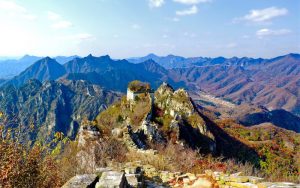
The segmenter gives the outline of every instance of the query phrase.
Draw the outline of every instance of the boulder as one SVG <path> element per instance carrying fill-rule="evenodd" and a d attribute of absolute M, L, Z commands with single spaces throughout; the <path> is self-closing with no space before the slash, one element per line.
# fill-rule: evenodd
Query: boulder
<path fill-rule="evenodd" d="M 127 174 L 125 175 L 128 185 L 133 188 L 139 188 L 143 186 L 143 182 L 139 181 L 139 174 Z"/>
<path fill-rule="evenodd" d="M 93 174 L 86 174 L 82 175 L 79 175 L 75 176 L 72 178 L 61 187 L 63 188 L 81 188 L 94 187 L 98 180 L 99 179 L 97 175 Z"/>
<path fill-rule="evenodd" d="M 113 171 L 109 171 L 107 172 L 103 172 L 99 181 L 96 185 L 96 188 L 125 188 L 127 187 L 127 183 L 124 172 Z"/>

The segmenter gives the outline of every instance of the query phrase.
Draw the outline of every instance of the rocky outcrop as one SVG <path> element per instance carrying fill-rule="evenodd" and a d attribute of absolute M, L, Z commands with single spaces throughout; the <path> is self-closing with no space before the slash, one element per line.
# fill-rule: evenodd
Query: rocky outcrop
<path fill-rule="evenodd" d="M 215 172 L 211 170 L 206 170 L 204 174 L 199 174 L 176 172 L 162 171 L 156 170 L 152 165 L 144 165 L 137 161 L 135 162 L 129 162 L 125 164 L 121 168 L 113 170 L 111 169 L 102 173 L 95 179 L 95 175 L 78 175 L 69 180 L 63 187 L 68 188 L 72 185 L 95 185 L 92 187 L 101 188 L 107 187 L 128 188 L 138 188 L 147 187 L 154 188 L 158 187 L 163 188 L 217 188 L 215 187 L 224 188 L 295 188 L 300 187 L 300 184 L 297 184 L 289 182 L 266 182 L 263 177 L 245 176 L 240 172 L 232 174 L 226 174 L 222 172 Z"/>
<path fill-rule="evenodd" d="M 112 171 L 107 171 L 109 172 L 104 172 L 102 173 L 100 178 L 95 187 L 96 188 L 104 188 L 109 187 L 120 188 L 127 187 L 128 184 L 127 183 L 124 172 Z"/>
<path fill-rule="evenodd" d="M 91 125 L 84 125 L 86 126 L 81 126 L 77 136 L 77 150 L 76 158 L 78 166 L 76 167 L 79 169 L 89 173 L 95 172 L 98 166 L 97 165 L 96 155 L 97 149 L 101 147 L 100 142 L 100 133 L 99 129 L 95 126 Z"/>
<path fill-rule="evenodd" d="M 175 141 L 180 143 L 185 144 L 193 148 L 202 148 L 202 150 L 213 152 L 216 147 L 213 134 L 209 130 L 205 121 L 201 117 L 188 93 L 183 89 L 179 89 L 175 91 L 171 86 L 164 82 L 157 90 L 155 93 L 155 106 L 165 114 L 162 116 L 170 115 L 173 119 L 169 125 L 169 129 L 175 137 L 176 139 Z"/>
<path fill-rule="evenodd" d="M 124 164 L 121 168 L 115 167 L 100 173 L 95 179 L 95 174 L 87 175 L 78 175 L 70 179 L 62 188 L 68 188 L 72 185 L 81 185 L 87 187 L 93 184 L 93 187 L 100 188 L 114 187 L 119 188 L 140 188 L 147 187 L 154 188 L 158 187 L 162 188 L 175 187 L 189 187 L 191 188 L 199 186 L 203 188 L 211 188 L 214 184 L 210 180 L 205 174 L 198 174 L 175 172 L 164 171 L 160 171 L 156 170 L 153 166 L 149 165 L 144 165 L 137 161 L 135 162 L 129 162 Z"/>
<path fill-rule="evenodd" d="M 188 94 L 184 89 L 179 89 L 175 91 L 174 90 L 171 86 L 166 83 L 163 83 L 157 90 L 155 94 L 155 102 L 159 108 L 163 109 L 167 115 L 168 114 L 169 114 L 174 117 L 178 115 L 190 116 L 194 111 L 194 107 Z"/>
<path fill-rule="evenodd" d="M 166 141 L 166 140 L 159 131 L 158 127 L 155 123 L 151 122 L 149 122 L 151 121 L 146 119 L 142 122 L 141 129 L 146 136 L 147 134 L 147 136 L 149 140 L 149 141 L 153 141 L 159 143 L 165 143 Z"/>
<path fill-rule="evenodd" d="M 95 174 L 82 174 L 84 175 L 79 175 L 75 176 L 72 178 L 61 187 L 64 188 L 91 188 L 95 187 L 96 183 L 97 181 L 98 183 L 99 177 Z"/>

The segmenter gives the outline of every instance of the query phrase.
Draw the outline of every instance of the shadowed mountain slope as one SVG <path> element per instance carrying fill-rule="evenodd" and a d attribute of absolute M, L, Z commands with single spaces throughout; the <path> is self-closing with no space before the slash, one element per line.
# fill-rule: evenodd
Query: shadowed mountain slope
<path fill-rule="evenodd" d="M 50 142 L 56 132 L 60 132 L 73 138 L 76 136 L 77 130 L 81 121 L 85 119 L 94 119 L 98 113 L 106 108 L 106 106 L 110 104 L 120 97 L 118 93 L 105 90 L 100 87 L 84 81 L 70 81 L 66 80 L 54 81 L 47 81 L 43 84 L 37 80 L 30 80 L 20 88 L 16 88 L 11 85 L 9 86 L 0 88 L 0 111 L 8 116 L 9 123 L 7 123 L 5 129 L 10 127 L 14 128 L 21 133 L 22 137 L 26 141 L 30 140 L 35 141 L 42 138 Z"/>

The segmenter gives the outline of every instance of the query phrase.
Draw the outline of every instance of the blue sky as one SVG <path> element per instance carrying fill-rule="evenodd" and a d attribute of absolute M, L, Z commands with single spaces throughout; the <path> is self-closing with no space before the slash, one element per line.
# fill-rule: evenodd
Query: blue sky
<path fill-rule="evenodd" d="M 208 56 L 212 57 L 221 56 L 230 57 L 235 56 L 272 57 L 293 52 L 300 53 L 300 0 L 294 0 L 75 0 L 45 0 L 41 1 L 33 0 L 0 0 L 0 56 L 20 56 L 26 54 L 43 56 L 70 55 L 76 54 L 84 56 L 90 53 L 97 56 L 108 54 L 115 58 L 123 58 L 141 56 L 151 53 L 161 55 L 174 54 L 184 56 Z"/>

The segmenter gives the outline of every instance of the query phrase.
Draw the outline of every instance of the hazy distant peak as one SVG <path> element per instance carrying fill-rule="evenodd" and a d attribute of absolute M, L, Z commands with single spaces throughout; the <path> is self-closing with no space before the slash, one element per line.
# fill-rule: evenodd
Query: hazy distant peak
<path fill-rule="evenodd" d="M 146 56 L 146 57 L 151 58 L 156 58 L 160 56 L 155 55 L 157 54 L 151 53 Z"/>
<path fill-rule="evenodd" d="M 47 56 L 41 60 L 50 61 L 55 59 L 50 58 L 52 57 Z"/>
<path fill-rule="evenodd" d="M 21 61 L 32 61 L 33 62 L 38 60 L 42 58 L 42 57 L 35 56 L 26 54 L 27 55 L 25 55 L 18 60 Z"/>

